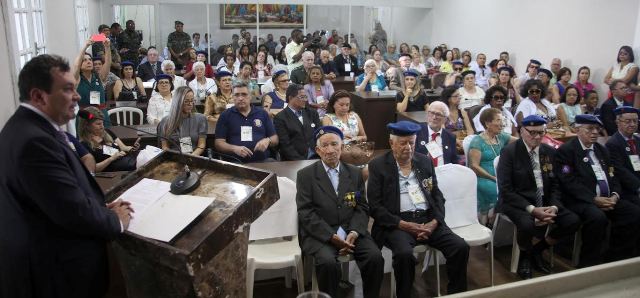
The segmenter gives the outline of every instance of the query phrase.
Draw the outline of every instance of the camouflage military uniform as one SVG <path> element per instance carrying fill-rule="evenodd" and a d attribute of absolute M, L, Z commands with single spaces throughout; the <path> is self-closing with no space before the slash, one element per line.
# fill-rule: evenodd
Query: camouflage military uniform
<path fill-rule="evenodd" d="M 126 53 L 121 53 L 121 57 L 122 61 L 130 61 L 135 65 L 134 69 L 137 68 L 138 62 L 139 49 L 141 45 L 142 36 L 135 31 L 131 32 L 124 30 L 118 36 L 118 42 L 119 50 L 125 48 L 130 49 Z"/>
<path fill-rule="evenodd" d="M 177 54 L 179 54 L 188 48 L 192 47 L 191 37 L 187 33 L 174 31 L 174 32 L 170 33 L 168 37 L 167 46 L 171 49 Z M 183 64 L 181 59 L 185 57 L 173 57 L 173 54 L 171 58 L 177 66 Z"/>
<path fill-rule="evenodd" d="M 121 65 L 120 67 L 121 58 L 116 48 L 112 42 L 110 46 L 111 50 L 111 71 L 117 73 L 121 72 L 120 71 Z M 104 58 L 105 51 L 104 50 L 104 44 L 101 42 L 96 42 L 92 44 L 92 52 L 94 57 L 99 57 Z"/>

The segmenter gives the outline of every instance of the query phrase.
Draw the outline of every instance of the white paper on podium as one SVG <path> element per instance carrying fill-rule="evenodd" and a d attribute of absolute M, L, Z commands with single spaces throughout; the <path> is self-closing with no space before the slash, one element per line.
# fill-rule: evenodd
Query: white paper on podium
<path fill-rule="evenodd" d="M 123 193 L 120 197 L 123 200 L 131 203 L 131 208 L 134 210 L 133 217 L 130 223 L 132 225 L 145 213 L 148 208 L 170 191 L 170 183 L 163 181 L 145 178 L 144 177 L 141 181 Z"/>

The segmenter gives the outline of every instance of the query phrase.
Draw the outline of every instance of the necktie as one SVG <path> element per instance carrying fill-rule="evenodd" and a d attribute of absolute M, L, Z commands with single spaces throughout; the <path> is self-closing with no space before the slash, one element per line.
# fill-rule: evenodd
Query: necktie
<path fill-rule="evenodd" d="M 303 122 L 302 112 L 300 111 L 295 111 L 295 114 L 298 119 L 302 124 Z"/>
<path fill-rule="evenodd" d="M 628 140 L 627 141 L 627 142 L 631 149 L 631 152 L 635 155 L 637 155 L 637 148 L 635 142 L 636 141 L 632 138 Z"/>
<path fill-rule="evenodd" d="M 439 133 L 435 132 L 434 131 L 431 135 L 431 140 L 432 142 L 436 142 L 436 139 L 438 135 L 439 137 Z M 435 159 L 432 155 L 432 158 L 433 166 L 436 167 L 438 166 L 438 159 L 436 156 Z"/>
<path fill-rule="evenodd" d="M 597 180 L 598 185 L 600 190 L 600 195 L 605 197 L 609 197 L 609 190 L 608 183 L 606 179 L 606 175 L 603 180 Z M 593 149 L 586 149 L 585 151 L 588 159 L 593 168 L 595 173 L 595 162 L 591 156 L 591 152 L 593 152 Z M 599 164 L 598 167 L 600 167 L 600 171 L 604 171 Z"/>
<path fill-rule="evenodd" d="M 152 70 L 155 78 L 156 75 L 156 68 L 155 64 L 150 65 L 152 66 Z"/>
<path fill-rule="evenodd" d="M 338 193 L 339 174 L 336 168 L 330 168 L 328 171 L 328 175 L 333 187 L 335 192 Z"/>
<path fill-rule="evenodd" d="M 529 153 L 531 163 L 533 171 L 534 171 L 534 178 L 536 181 L 536 207 L 542 207 L 543 205 L 543 201 L 544 191 L 542 183 L 537 182 L 542 180 L 539 162 L 536 161 L 536 154 L 535 150 L 531 150 Z"/>

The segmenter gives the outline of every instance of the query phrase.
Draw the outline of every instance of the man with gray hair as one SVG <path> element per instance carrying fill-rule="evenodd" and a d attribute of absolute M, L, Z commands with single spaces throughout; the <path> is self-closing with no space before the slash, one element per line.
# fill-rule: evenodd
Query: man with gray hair
<path fill-rule="evenodd" d="M 291 72 L 290 78 L 292 83 L 304 85 L 308 83 L 307 76 L 309 70 L 313 65 L 314 67 L 315 57 L 312 51 L 306 51 L 302 53 L 302 65 L 298 67 Z"/>
<path fill-rule="evenodd" d="M 331 80 L 335 79 L 338 72 L 335 62 L 331 60 L 330 52 L 327 50 L 323 50 L 320 52 L 320 56 L 318 60 L 318 64 L 322 69 L 327 79 Z"/>
<path fill-rule="evenodd" d="M 450 132 L 443 127 L 449 115 L 449 110 L 446 104 L 440 101 L 435 101 L 429 105 L 427 112 L 427 124 L 420 123 L 421 131 L 417 133 L 416 146 L 416 152 L 424 154 L 431 158 L 434 166 L 435 167 L 450 163 L 459 164 L 459 158 L 456 149 L 456 137 Z"/>
<path fill-rule="evenodd" d="M 161 64 L 158 60 L 158 51 L 152 47 L 147 50 L 147 62 L 142 63 L 138 66 L 137 75 L 141 80 L 145 82 L 155 78 L 157 74 L 162 74 L 163 72 L 161 68 Z"/>
<path fill-rule="evenodd" d="M 550 85 L 554 85 L 557 82 L 558 78 L 557 76 L 559 71 L 562 67 L 562 63 L 560 58 L 553 58 L 550 65 L 550 69 L 552 73 L 552 77 L 550 81 Z"/>

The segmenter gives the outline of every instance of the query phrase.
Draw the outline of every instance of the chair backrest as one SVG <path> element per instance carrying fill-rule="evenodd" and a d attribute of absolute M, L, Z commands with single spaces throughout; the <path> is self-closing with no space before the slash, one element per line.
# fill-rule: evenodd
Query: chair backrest
<path fill-rule="evenodd" d="M 497 174 L 498 170 L 498 165 L 500 156 L 498 156 L 500 155 L 496 156 L 493 162 L 494 168 L 496 175 L 496 186 L 499 192 L 498 182 L 497 178 L 498 178 Z"/>
<path fill-rule="evenodd" d="M 485 105 L 479 104 L 481 105 L 477 105 L 470 107 L 466 109 L 467 111 L 468 118 L 471 124 L 474 131 L 475 132 L 477 133 L 478 132 L 476 128 L 475 127 L 473 120 L 478 114 L 483 107 Z"/>
<path fill-rule="evenodd" d="M 143 125 L 143 113 L 141 109 L 132 107 L 119 107 L 108 110 L 108 114 L 110 118 L 115 114 L 115 122 L 119 125 Z M 134 123 L 134 115 L 136 115 L 139 121 L 138 123 Z"/>
<path fill-rule="evenodd" d="M 280 198 L 259 217 L 251 224 L 249 240 L 256 240 L 282 237 L 298 235 L 298 221 L 296 201 L 296 183 L 285 177 L 278 177 L 278 185 Z"/>
<path fill-rule="evenodd" d="M 453 164 L 446 164 L 435 168 L 439 188 L 445 199 L 445 221 L 450 228 L 465 226 L 478 223 L 477 212 L 477 176 L 472 170 L 464 166 Z"/>
<path fill-rule="evenodd" d="M 476 135 L 467 135 L 463 140 L 462 144 L 464 153 L 468 165 L 469 150 L 470 144 L 474 137 L 476 137 Z"/>
<path fill-rule="evenodd" d="M 447 74 L 448 73 L 441 72 L 434 74 L 432 77 L 431 83 L 431 87 L 432 89 L 436 89 L 440 87 L 443 87 Z"/>

